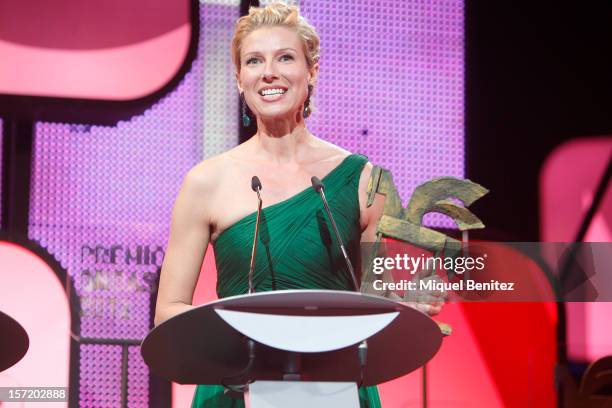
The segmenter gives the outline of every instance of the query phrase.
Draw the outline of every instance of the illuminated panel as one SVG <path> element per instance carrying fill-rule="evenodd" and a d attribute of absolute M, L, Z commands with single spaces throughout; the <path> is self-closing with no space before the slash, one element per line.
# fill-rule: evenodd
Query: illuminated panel
<path fill-rule="evenodd" d="M 121 406 L 121 396 L 120 392 L 121 384 L 121 347 L 112 345 L 81 345 L 80 350 L 80 370 L 81 382 L 79 385 L 79 407 L 84 408 L 109 408 Z"/>
<path fill-rule="evenodd" d="M 148 377 L 149 372 L 147 367 L 142 358 L 139 346 L 129 347 L 128 356 L 128 407 L 147 406 L 148 404 L 148 394 L 149 390 Z"/>
<path fill-rule="evenodd" d="M 0 53 L 2 60 L 0 67 L 0 94 L 115 100 L 127 100 L 146 96 L 160 89 L 174 77 L 186 58 L 192 31 L 189 14 L 190 0 L 156 0 L 153 8 L 150 2 L 142 0 L 106 0 L 103 7 L 95 7 L 78 0 L 59 0 L 51 2 L 41 2 L 33 0 L 23 0 L 18 2 L 0 2 Z"/>
<path fill-rule="evenodd" d="M 58 259 L 74 280 L 77 293 L 81 299 L 80 336 L 92 338 L 141 340 L 149 331 L 151 296 L 167 240 L 173 202 L 186 172 L 201 159 L 235 145 L 238 137 L 237 95 L 231 82 L 233 71 L 228 48 L 233 24 L 238 16 L 238 7 L 211 4 L 200 4 L 201 29 L 198 57 L 190 71 L 176 89 L 140 116 L 111 127 L 48 123 L 37 123 L 31 193 L 30 237 L 38 241 Z M 118 406 L 120 395 L 121 347 L 87 343 L 80 347 L 80 406 Z M 132 407 L 148 407 L 148 370 L 140 358 L 138 346 L 128 348 L 128 405 Z M 209 83 L 220 80 L 219 74 L 206 72 L 210 70 L 226 73 L 223 85 Z"/>
<path fill-rule="evenodd" d="M 300 4 L 302 12 L 316 28 L 321 38 L 321 65 L 318 85 L 315 90 L 316 111 L 307 124 L 314 134 L 352 151 L 366 154 L 371 162 L 391 170 L 402 198 L 406 200 L 417 185 L 434 177 L 445 176 L 464 177 L 464 5 L 462 0 L 449 0 L 374 1 L 362 0 L 324 1 L 302 0 Z M 434 226 L 451 226 L 441 215 L 427 216 L 428 224 Z"/>
<path fill-rule="evenodd" d="M 11 367 L 0 372 L 0 387 L 24 387 L 43 386 L 67 387 L 69 371 L 70 313 L 68 301 L 63 284 L 48 264 L 37 255 L 29 250 L 11 242 L 0 241 L 0 310 L 15 319 L 27 332 L 29 339 L 29 348 L 21 360 Z M 1 407 L 45 405 L 45 404 L 6 404 L 0 403 Z M 7 335 L 3 331 L 0 335 L 0 344 L 4 347 Z M 48 404 L 54 407 L 66 407 L 67 403 Z"/>
<path fill-rule="evenodd" d="M 605 172 L 608 162 L 612 156 L 612 136 L 595 138 L 583 138 L 565 143 L 557 148 L 548 156 L 542 169 L 540 180 L 540 203 L 541 237 L 543 241 L 554 242 L 570 242 L 574 240 L 585 216 L 592 203 L 598 184 Z M 568 356 L 572 361 L 591 362 L 609 355 L 612 347 L 612 327 L 601 322 L 608 321 L 612 310 L 612 304 L 605 302 L 566 302 L 567 336 L 567 348 Z M 584 238 L 584 242 L 612 242 L 612 194 L 609 187 L 598 209 Z"/>
<path fill-rule="evenodd" d="M 231 60 L 230 46 L 235 21 L 239 16 L 238 12 L 239 2 L 228 0 L 202 5 L 202 35 L 205 41 L 200 41 L 198 55 L 206 55 L 206 58 L 202 61 L 204 74 L 202 92 L 204 93 L 202 115 L 209 120 L 204 121 L 202 132 L 202 143 L 205 157 L 210 157 L 228 150 L 236 146 L 237 142 L 238 126 L 236 118 L 238 103 L 238 92 L 234 75 L 235 70 Z"/>

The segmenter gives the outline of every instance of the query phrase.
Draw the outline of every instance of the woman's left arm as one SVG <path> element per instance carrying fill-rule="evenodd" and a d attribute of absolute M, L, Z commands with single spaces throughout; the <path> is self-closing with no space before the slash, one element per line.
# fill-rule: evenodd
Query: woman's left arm
<path fill-rule="evenodd" d="M 362 232 L 361 239 L 361 243 L 371 243 L 375 242 L 377 233 L 377 224 L 383 214 L 385 198 L 382 194 L 377 194 L 372 205 L 367 208 L 367 199 L 368 195 L 367 191 L 373 165 L 368 161 L 361 174 L 359 184 L 360 221 Z M 429 293 L 419 293 L 419 299 L 423 299 L 416 302 L 402 302 L 431 316 L 438 314 L 440 312 L 445 300 L 445 294 L 438 291 L 432 291 Z M 436 276 L 432 276 L 427 279 L 440 279 Z M 401 301 L 400 297 L 396 295 L 397 299 Z"/>

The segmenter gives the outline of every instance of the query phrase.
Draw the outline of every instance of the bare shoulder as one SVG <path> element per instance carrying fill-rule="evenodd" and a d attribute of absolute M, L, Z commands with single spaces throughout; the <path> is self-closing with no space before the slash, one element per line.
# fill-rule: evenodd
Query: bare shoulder
<path fill-rule="evenodd" d="M 199 193 L 205 193 L 209 194 L 214 192 L 216 186 L 220 183 L 227 172 L 227 169 L 231 167 L 229 162 L 230 158 L 226 152 L 201 161 L 189 170 L 184 179 L 184 187 L 188 188 L 194 192 Z"/>
<path fill-rule="evenodd" d="M 351 152 L 339 146 L 319 138 L 316 138 L 317 147 L 324 159 L 338 163 L 348 156 L 352 154 Z M 374 167 L 372 163 L 368 161 L 365 165 L 360 175 L 359 185 L 360 197 L 366 193 L 371 173 Z"/>
<path fill-rule="evenodd" d="M 174 217 L 179 217 L 184 216 L 198 224 L 203 223 L 209 228 L 214 224 L 214 216 L 217 198 L 221 193 L 221 187 L 225 181 L 224 179 L 228 176 L 226 169 L 231 166 L 228 163 L 228 159 L 225 154 L 221 154 L 202 161 L 191 168 L 184 177 L 184 178 L 175 202 L 174 213 Z"/>
<path fill-rule="evenodd" d="M 315 136 L 314 139 L 314 148 L 317 153 L 315 159 L 317 161 L 326 161 L 339 162 L 351 154 L 351 152 L 343 148 L 332 143 L 319 138 Z"/>

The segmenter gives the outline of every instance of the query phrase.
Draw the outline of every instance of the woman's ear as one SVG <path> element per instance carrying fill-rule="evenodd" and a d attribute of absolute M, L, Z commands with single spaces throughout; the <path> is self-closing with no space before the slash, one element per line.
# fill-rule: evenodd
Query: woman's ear
<path fill-rule="evenodd" d="M 309 69 L 309 76 L 308 81 L 309 85 L 315 86 L 318 78 L 319 68 L 319 63 L 317 62 L 310 68 Z"/>
<path fill-rule="evenodd" d="M 235 71 L 235 76 L 236 84 L 240 95 L 241 94 L 243 93 L 243 90 L 240 79 L 240 75 L 238 71 Z"/>

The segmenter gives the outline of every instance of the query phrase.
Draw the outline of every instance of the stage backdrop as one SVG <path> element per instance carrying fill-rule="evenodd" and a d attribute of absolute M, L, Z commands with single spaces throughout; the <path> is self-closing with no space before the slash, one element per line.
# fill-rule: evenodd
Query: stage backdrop
<path fill-rule="evenodd" d="M 79 407 L 114 407 L 121 398 L 117 382 L 122 359 L 121 346 L 97 344 L 95 339 L 138 342 L 149 331 L 157 278 L 166 243 L 173 201 L 185 173 L 197 162 L 235 146 L 238 139 L 238 98 L 230 56 L 230 39 L 240 8 L 237 1 L 200 1 L 201 27 L 197 59 L 177 88 L 143 114 L 111 127 L 37 122 L 30 213 L 30 236 L 57 258 L 73 280 L 80 301 L 78 335 L 93 341 L 79 346 L 78 360 Z M 463 176 L 464 161 L 463 86 L 464 59 L 463 0 L 375 1 L 371 0 L 305 1 L 300 2 L 304 15 L 318 28 L 322 43 L 320 80 L 315 93 L 316 112 L 307 124 L 315 134 L 350 150 L 368 155 L 371 161 L 391 170 L 404 200 L 417 184 L 436 176 Z M 145 407 L 152 403 L 149 397 L 149 374 L 136 345 L 128 347 L 128 406 Z M 417 388 L 408 392 L 396 391 L 388 406 L 416 403 L 419 397 Z M 441 217 L 428 219 L 431 225 L 449 226 Z"/>

